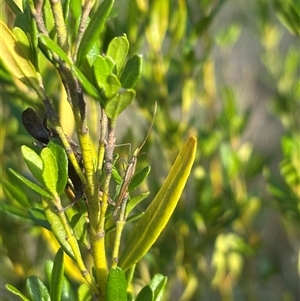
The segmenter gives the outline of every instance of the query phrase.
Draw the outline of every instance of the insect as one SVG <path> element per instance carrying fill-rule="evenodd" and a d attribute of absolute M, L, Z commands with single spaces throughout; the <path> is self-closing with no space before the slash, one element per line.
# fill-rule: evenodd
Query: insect
<path fill-rule="evenodd" d="M 30 135 L 34 137 L 39 143 L 34 143 L 39 146 L 44 147 L 48 144 L 51 139 L 55 138 L 59 138 L 57 132 L 53 129 L 47 127 L 47 118 L 41 119 L 39 116 L 32 108 L 28 107 L 22 114 L 22 121 L 24 126 Z M 83 194 L 83 187 L 81 181 L 74 168 L 70 161 L 68 164 L 68 174 L 71 181 L 73 185 L 75 194 L 74 201 L 75 202 L 80 199 Z M 82 155 L 78 152 L 79 146 L 75 141 L 68 137 L 68 140 L 73 151 L 79 164 L 82 165 Z"/>
<path fill-rule="evenodd" d="M 145 144 L 152 128 L 154 123 L 154 118 L 153 116 L 152 122 L 145 138 L 140 147 L 136 149 L 132 156 L 131 156 L 129 160 L 126 168 L 125 173 L 121 186 L 120 191 L 118 197 L 116 201 L 116 204 L 113 211 L 113 216 L 116 216 L 119 209 L 122 204 L 123 201 L 126 197 L 128 193 L 128 187 L 135 173 L 136 166 L 137 162 L 137 158 L 141 150 Z M 154 117 L 155 116 L 157 108 L 157 103 L 155 103 L 154 113 Z"/>

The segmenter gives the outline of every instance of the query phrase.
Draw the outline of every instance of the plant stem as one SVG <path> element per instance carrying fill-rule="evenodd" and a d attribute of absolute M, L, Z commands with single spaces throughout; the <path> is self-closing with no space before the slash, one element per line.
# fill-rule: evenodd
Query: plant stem
<path fill-rule="evenodd" d="M 66 236 L 66 240 L 70 246 L 72 250 L 77 264 L 80 270 L 82 275 L 85 279 L 87 283 L 90 288 L 96 295 L 100 296 L 100 291 L 96 284 L 92 278 L 83 261 L 79 247 L 76 239 L 72 229 L 70 226 L 60 199 L 57 194 L 52 200 L 43 198 L 43 204 L 47 215 L 50 209 L 54 205 L 57 211 L 57 214 L 62 224 L 65 231 Z"/>
<path fill-rule="evenodd" d="M 75 62 L 76 62 L 79 46 L 88 23 L 88 19 L 90 12 L 92 9 L 95 3 L 95 0 L 86 0 L 84 4 L 84 5 L 81 17 L 80 23 L 77 40 L 76 42 L 75 49 L 73 57 Z"/>
<path fill-rule="evenodd" d="M 120 211 L 119 213 L 119 217 L 116 223 L 116 235 L 115 235 L 113 251 L 112 256 L 112 268 L 114 268 L 117 266 L 118 262 L 120 245 L 121 241 L 122 232 L 124 227 L 126 223 L 125 215 L 126 209 L 126 205 L 128 198 L 128 193 L 126 193 L 124 197 L 124 199 L 121 205 Z"/>
<path fill-rule="evenodd" d="M 56 27 L 58 39 L 58 43 L 64 51 L 68 54 L 69 50 L 68 37 L 67 31 L 62 8 L 61 2 L 62 1 L 52 0 L 50 2 Z"/>

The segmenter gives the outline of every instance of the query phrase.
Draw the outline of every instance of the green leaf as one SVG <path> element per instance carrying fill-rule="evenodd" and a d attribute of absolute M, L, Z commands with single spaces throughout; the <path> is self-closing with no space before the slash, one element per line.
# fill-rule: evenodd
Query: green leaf
<path fill-rule="evenodd" d="M 44 0 L 43 3 L 43 20 L 48 33 L 51 38 L 54 38 L 56 34 L 55 20 L 54 19 L 52 9 L 50 2 L 50 0 Z"/>
<path fill-rule="evenodd" d="M 42 93 L 39 84 L 37 73 L 34 67 L 29 58 L 24 51 L 22 47 L 20 42 L 16 39 L 12 33 L 8 28 L 4 22 L 0 21 L 0 25 L 1 39 L 6 42 L 1 44 L 0 51 L 0 58 L 3 62 L 8 70 L 15 76 L 25 84 L 31 87 L 40 94 Z"/>
<path fill-rule="evenodd" d="M 149 196 L 150 192 L 146 192 L 146 193 L 141 194 L 132 198 L 128 203 L 126 207 L 126 216 L 125 214 L 126 218 L 132 210 L 141 202 L 146 198 Z"/>
<path fill-rule="evenodd" d="M 30 218 L 34 221 L 36 225 L 43 227 L 49 230 L 51 230 L 51 226 L 48 221 L 45 214 L 44 210 L 39 208 L 32 208 L 28 210 L 28 214 Z"/>
<path fill-rule="evenodd" d="M 16 16 L 14 24 L 14 27 L 19 27 L 17 28 L 23 29 L 21 30 L 25 33 L 28 33 L 29 31 L 29 21 L 27 17 L 24 13 L 21 13 L 17 15 Z"/>
<path fill-rule="evenodd" d="M 52 51 L 58 55 L 61 59 L 65 61 L 72 70 L 80 82 L 87 93 L 91 96 L 101 101 L 102 100 L 100 95 L 98 91 L 87 78 L 72 62 L 64 51 L 52 40 L 48 37 L 44 35 L 40 35 L 40 41 L 42 45 L 43 45 L 48 49 Z"/>
<path fill-rule="evenodd" d="M 144 168 L 134 175 L 128 187 L 128 192 L 130 192 L 134 190 L 142 184 L 149 174 L 151 170 L 151 167 L 149 166 L 144 167 Z"/>
<path fill-rule="evenodd" d="M 112 171 L 112 175 L 117 184 L 119 185 L 121 184 L 123 180 L 121 175 L 119 173 L 116 167 L 114 166 L 113 165 Z"/>
<path fill-rule="evenodd" d="M 75 257 L 73 252 L 69 244 L 66 239 L 67 235 L 65 231 L 65 229 L 56 211 L 56 209 L 52 201 L 46 198 L 43 198 L 42 201 L 46 216 L 51 226 L 51 229 L 56 238 L 63 249 L 71 258 L 75 260 Z"/>
<path fill-rule="evenodd" d="M 42 150 L 41 154 L 41 158 L 43 162 L 44 167 L 43 168 L 43 172 L 42 174 L 44 182 L 48 190 L 51 192 L 53 196 L 57 195 L 56 187 L 58 179 L 58 169 L 56 161 L 54 156 L 51 151 L 51 150 L 47 147 Z"/>
<path fill-rule="evenodd" d="M 39 36 L 39 39 L 40 43 L 48 49 L 56 54 L 65 62 L 71 67 L 73 66 L 73 64 L 71 60 L 61 47 L 49 37 L 43 34 Z"/>
<path fill-rule="evenodd" d="M 54 263 L 51 275 L 50 291 L 51 301 L 60 301 L 61 299 L 62 294 L 63 278 L 64 271 L 63 258 L 64 253 L 62 249 L 60 248 L 57 253 L 55 257 Z"/>
<path fill-rule="evenodd" d="M 88 226 L 86 214 L 79 213 L 72 215 L 71 226 L 72 228 L 76 239 L 84 244 L 88 247 L 90 247 L 90 244 L 87 237 L 87 224 Z"/>
<path fill-rule="evenodd" d="M 17 15 L 22 14 L 22 11 L 16 3 L 15 1 L 11 0 L 6 0 L 5 3 L 8 4 L 13 13 L 17 16 Z"/>
<path fill-rule="evenodd" d="M 13 169 L 9 168 L 9 171 L 16 177 L 30 188 L 39 194 L 43 196 L 48 198 L 52 198 L 52 196 L 47 192 L 39 186 L 27 179 L 15 171 Z"/>
<path fill-rule="evenodd" d="M 62 296 L 61 300 L 64 301 L 70 301 L 77 300 L 76 295 L 70 283 L 64 275 L 63 279 Z"/>
<path fill-rule="evenodd" d="M 91 96 L 97 100 L 99 100 L 102 105 L 104 105 L 104 102 L 100 94 L 101 91 L 98 91 L 94 86 L 82 72 L 74 65 L 73 66 L 73 71 L 75 75 L 78 79 L 82 85 L 86 93 L 87 93 Z"/>
<path fill-rule="evenodd" d="M 95 78 L 100 89 L 105 89 L 105 87 L 107 83 L 107 79 L 109 75 L 113 73 L 113 70 L 115 66 L 114 61 L 109 57 L 105 56 L 98 56 L 95 60 L 93 66 L 93 70 Z"/>
<path fill-rule="evenodd" d="M 30 276 L 26 281 L 26 285 L 27 291 L 30 296 L 33 299 L 31 300 L 47 301 L 51 301 L 51 299 L 47 288 L 45 285 L 38 277 L 34 276 Z"/>
<path fill-rule="evenodd" d="M 117 267 L 118 268 L 112 268 L 109 272 L 107 280 L 107 290 L 106 288 L 107 296 L 107 301 L 127 301 L 127 282 L 125 276 L 125 274 L 123 270 Z"/>
<path fill-rule="evenodd" d="M 145 212 L 142 218 L 140 219 L 131 233 L 124 250 L 121 255 L 119 262 L 119 266 L 125 271 L 140 260 L 146 253 L 154 243 L 166 225 L 172 214 L 178 202 L 189 175 L 195 158 L 197 142 L 196 137 L 190 137 L 181 150 L 166 179 L 163 185 Z"/>
<path fill-rule="evenodd" d="M 164 291 L 167 281 L 167 277 L 166 277 L 161 274 L 156 274 L 152 279 L 150 283 L 150 286 L 152 290 L 154 293 L 154 301 L 158 301 L 162 300 Z"/>
<path fill-rule="evenodd" d="M 145 285 L 139 293 L 136 299 L 136 301 L 153 301 L 154 299 L 154 294 L 152 290 L 148 284 L 146 287 Z"/>
<path fill-rule="evenodd" d="M 103 27 L 109 15 L 114 3 L 114 0 L 104 0 L 99 6 L 97 10 L 93 15 L 87 27 L 83 36 L 78 50 L 77 64 L 79 67 L 87 55 L 99 38 L 100 35 L 103 29 Z"/>
<path fill-rule="evenodd" d="M 276 14 L 281 23 L 288 29 L 290 33 L 295 35 L 300 36 L 300 21 L 299 23 L 300 16 L 299 7 L 297 10 L 296 4 L 294 8 L 292 1 L 283 1 L 275 0 L 274 3 L 274 7 L 276 11 Z"/>
<path fill-rule="evenodd" d="M 6 213 L 8 212 L 14 215 L 27 219 L 28 217 L 27 211 L 22 208 L 16 207 L 14 203 L 12 202 L 13 203 L 0 202 L 0 214 L 4 213 L 5 211 Z M 10 201 L 9 198 L 8 201 Z"/>
<path fill-rule="evenodd" d="M 82 13 L 82 4 L 81 0 L 73 0 L 71 1 L 70 2 L 70 8 L 72 15 L 76 21 L 77 20 L 80 18 L 80 17 Z"/>
<path fill-rule="evenodd" d="M 129 46 L 129 42 L 125 34 L 123 36 L 119 37 L 115 37 L 109 44 L 108 49 L 106 55 L 112 58 L 117 68 L 117 73 L 115 74 L 119 75 L 122 68 L 126 59 L 127 53 L 128 55 Z"/>
<path fill-rule="evenodd" d="M 141 55 L 135 55 L 130 59 L 128 60 L 122 73 L 121 76 L 120 80 L 123 88 L 129 89 L 134 87 L 139 79 L 140 79 L 142 72 L 142 64 L 143 60 Z"/>
<path fill-rule="evenodd" d="M 7 284 L 5 285 L 7 289 L 8 290 L 14 294 L 20 297 L 22 300 L 26 301 L 30 301 L 30 299 L 29 299 L 17 289 L 17 288 L 10 284 Z"/>
<path fill-rule="evenodd" d="M 27 209 L 28 208 L 31 206 L 28 200 L 28 198 L 24 193 L 24 192 L 21 188 L 21 187 L 15 185 L 8 181 L 7 179 L 3 178 L 3 186 L 4 192 L 8 192 L 14 200 L 18 202 L 21 206 Z"/>
<path fill-rule="evenodd" d="M 25 145 L 22 145 L 21 150 L 23 157 L 29 169 L 34 177 L 42 184 L 44 184 L 43 178 L 42 176 L 43 166 L 43 162 L 40 156 L 33 150 Z"/>
<path fill-rule="evenodd" d="M 61 300 L 64 301 L 70 301 L 77 300 L 76 296 L 73 289 L 72 289 L 71 285 L 64 275 L 61 277 L 63 278 L 62 287 Z M 48 282 L 51 283 L 51 280 L 54 263 L 50 260 L 47 260 L 45 266 L 45 268 L 47 279 Z"/>
<path fill-rule="evenodd" d="M 126 109 L 133 100 L 135 96 L 135 91 L 131 89 L 122 89 L 117 93 L 118 94 L 108 101 L 105 107 L 106 115 L 107 113 L 108 118 L 114 120 L 120 115 L 122 111 Z"/>
<path fill-rule="evenodd" d="M 118 78 L 115 74 L 110 74 L 107 79 L 106 86 L 105 84 L 105 89 L 104 93 L 106 98 L 109 99 L 110 99 L 118 93 L 118 90 L 119 92 L 121 88 L 121 84 Z"/>
<path fill-rule="evenodd" d="M 58 179 L 56 187 L 56 191 L 57 191 L 59 195 L 63 192 L 66 186 L 68 178 L 68 160 L 67 155 L 63 147 L 57 139 L 52 139 L 48 144 L 47 146 L 51 151 L 55 158 L 58 169 Z"/>
<path fill-rule="evenodd" d="M 18 27 L 14 27 L 12 32 L 17 41 L 17 42 L 20 46 L 26 57 L 31 58 L 31 53 L 30 44 L 28 39 L 25 33 L 21 28 Z"/>

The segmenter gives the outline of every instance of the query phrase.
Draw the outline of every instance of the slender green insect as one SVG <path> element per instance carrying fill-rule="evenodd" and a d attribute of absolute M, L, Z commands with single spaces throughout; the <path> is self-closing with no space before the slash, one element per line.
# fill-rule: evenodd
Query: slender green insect
<path fill-rule="evenodd" d="M 157 108 L 157 104 L 155 101 L 154 116 L 152 122 L 145 138 L 143 142 L 139 148 L 137 148 L 129 160 L 126 168 L 124 177 L 123 181 L 121 185 L 120 192 L 117 199 L 115 207 L 114 206 L 113 216 L 116 216 L 119 209 L 125 197 L 128 192 L 128 187 L 135 173 L 136 165 L 137 161 L 137 157 L 147 140 L 154 123 L 154 119 L 156 112 Z"/>

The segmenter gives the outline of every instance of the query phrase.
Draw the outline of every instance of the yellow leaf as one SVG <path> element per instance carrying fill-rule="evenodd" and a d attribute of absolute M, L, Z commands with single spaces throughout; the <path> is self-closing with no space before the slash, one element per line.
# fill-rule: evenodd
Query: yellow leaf
<path fill-rule="evenodd" d="M 1 43 L 0 52 L 0 58 L 3 62 L 6 67 L 10 72 L 24 83 L 32 88 L 38 92 L 40 91 L 39 83 L 36 70 L 35 69 L 23 48 L 21 42 L 17 40 L 7 26 L 0 20 Z"/>
<path fill-rule="evenodd" d="M 181 150 L 174 163 L 163 185 L 143 216 L 138 222 L 132 232 L 128 240 L 124 250 L 120 258 L 119 265 L 123 270 L 127 270 L 129 268 L 142 258 L 154 243 L 166 225 L 172 214 L 178 202 L 189 175 L 195 158 L 197 142 L 196 137 L 190 137 Z"/>

